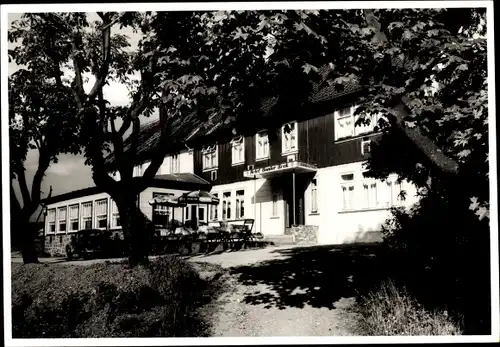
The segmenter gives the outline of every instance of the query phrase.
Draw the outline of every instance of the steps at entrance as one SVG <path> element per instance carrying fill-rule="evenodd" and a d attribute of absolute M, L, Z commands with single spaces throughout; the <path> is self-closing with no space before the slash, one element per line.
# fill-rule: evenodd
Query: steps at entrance
<path fill-rule="evenodd" d="M 275 246 L 294 245 L 297 243 L 293 240 L 293 235 L 269 235 L 271 236 L 266 236 L 264 239 L 267 241 L 272 242 Z"/>

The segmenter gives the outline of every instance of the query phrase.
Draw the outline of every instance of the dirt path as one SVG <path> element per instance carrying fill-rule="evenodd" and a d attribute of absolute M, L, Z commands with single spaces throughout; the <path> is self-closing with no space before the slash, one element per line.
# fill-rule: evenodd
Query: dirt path
<path fill-rule="evenodd" d="M 196 257 L 189 259 L 195 262 L 205 262 L 217 264 L 228 270 L 225 276 L 227 286 L 225 292 L 217 299 L 213 330 L 213 336 L 226 337 L 253 336 L 313 336 L 356 335 L 356 315 L 345 309 L 354 303 L 354 297 L 338 297 L 338 293 L 332 292 L 330 299 L 321 296 L 322 289 L 328 291 L 329 283 L 319 284 L 316 277 L 310 284 L 299 283 L 308 278 L 300 274 L 302 262 L 295 263 L 295 254 L 302 254 L 301 248 L 271 248 Z"/>

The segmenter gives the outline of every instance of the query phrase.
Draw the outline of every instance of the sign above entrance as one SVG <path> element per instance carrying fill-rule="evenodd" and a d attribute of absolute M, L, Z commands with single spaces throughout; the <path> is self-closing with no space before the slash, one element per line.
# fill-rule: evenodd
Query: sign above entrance
<path fill-rule="evenodd" d="M 288 162 L 265 167 L 251 170 L 244 171 L 243 176 L 246 178 L 264 178 L 286 173 L 291 172 L 301 173 L 308 172 L 312 172 L 317 171 L 317 167 L 314 165 L 306 163 L 296 161 Z"/>

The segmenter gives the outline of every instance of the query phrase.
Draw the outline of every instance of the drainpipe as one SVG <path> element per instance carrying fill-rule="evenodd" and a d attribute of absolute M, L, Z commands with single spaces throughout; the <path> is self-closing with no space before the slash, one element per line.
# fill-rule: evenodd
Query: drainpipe
<path fill-rule="evenodd" d="M 296 208 L 295 203 L 296 205 L 295 196 L 295 171 L 292 171 L 292 195 L 293 213 L 293 225 L 296 225 Z"/>

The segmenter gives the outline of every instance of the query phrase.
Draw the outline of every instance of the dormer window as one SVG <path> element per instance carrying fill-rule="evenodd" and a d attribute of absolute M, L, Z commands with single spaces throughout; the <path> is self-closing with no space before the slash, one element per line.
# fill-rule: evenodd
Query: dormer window
<path fill-rule="evenodd" d="M 269 140 L 268 133 L 266 132 L 261 132 L 256 134 L 256 160 L 268 159 L 269 157 Z"/>
<path fill-rule="evenodd" d="M 232 165 L 235 165 L 244 164 L 245 160 L 244 144 L 244 140 L 243 136 L 241 136 L 236 138 L 231 141 L 232 151 Z"/>
<path fill-rule="evenodd" d="M 282 153 L 285 154 L 296 152 L 298 150 L 297 141 L 297 122 L 294 122 L 283 125 L 282 130 Z"/>
<path fill-rule="evenodd" d="M 203 149 L 203 168 L 204 170 L 208 170 L 217 168 L 218 164 L 217 145 L 211 145 L 213 146 L 208 146 Z"/>

